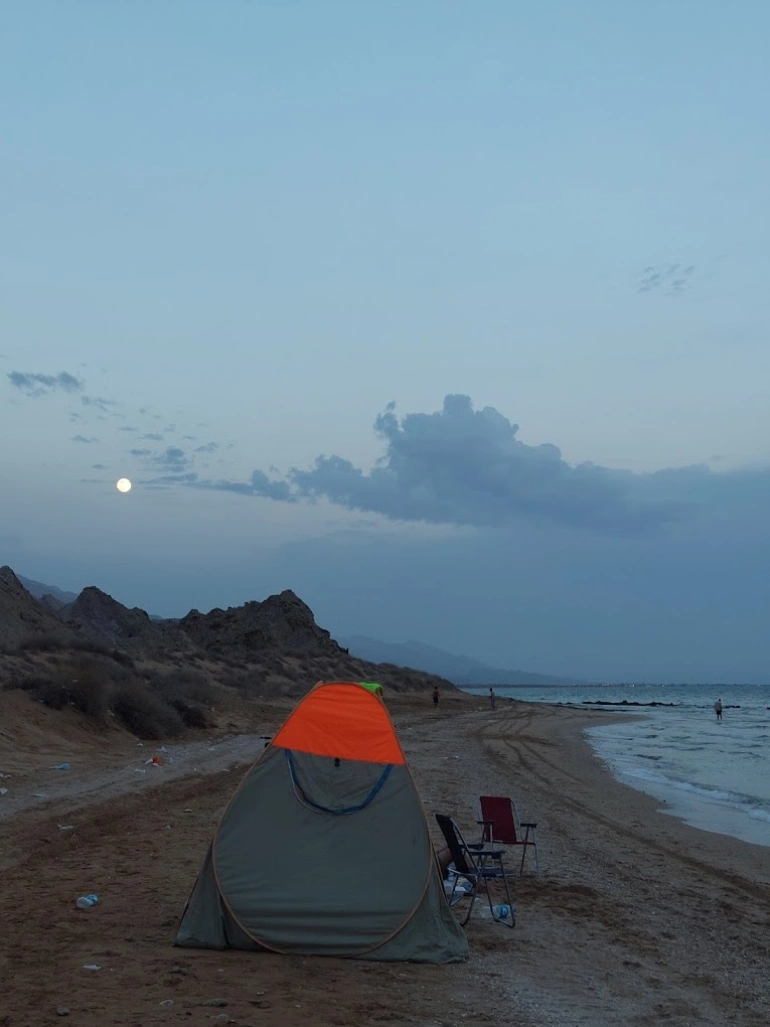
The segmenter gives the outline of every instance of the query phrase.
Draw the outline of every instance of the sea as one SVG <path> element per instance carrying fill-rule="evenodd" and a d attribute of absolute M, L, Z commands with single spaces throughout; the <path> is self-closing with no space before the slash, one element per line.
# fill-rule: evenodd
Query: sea
<path fill-rule="evenodd" d="M 617 710 L 632 717 L 624 723 L 591 726 L 585 732 L 596 753 L 618 780 L 666 803 L 661 810 L 699 828 L 770 847 L 770 685 L 637 685 L 498 687 L 495 694 L 524 701 L 560 704 L 586 709 Z M 716 720 L 714 702 L 720 698 L 724 708 L 722 722 Z M 473 689 L 473 694 L 485 695 L 487 689 Z M 666 705 L 637 706 L 633 704 L 661 703 Z"/>

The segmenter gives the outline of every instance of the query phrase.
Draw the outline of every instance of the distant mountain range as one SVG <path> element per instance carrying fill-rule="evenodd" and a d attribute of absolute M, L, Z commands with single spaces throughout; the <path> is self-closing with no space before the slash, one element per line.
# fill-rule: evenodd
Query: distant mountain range
<path fill-rule="evenodd" d="M 337 639 L 339 644 L 348 649 L 352 655 L 377 663 L 388 663 L 436 674 L 459 685 L 565 685 L 577 683 L 577 679 L 567 679 L 528 671 L 497 668 L 467 656 L 453 654 L 432 646 L 416 641 L 391 643 L 364 636 L 356 635 Z"/>
<path fill-rule="evenodd" d="M 62 604 L 67 605 L 73 602 L 78 598 L 77 593 L 64 591 L 56 586 L 48 585 L 25 577 L 21 575 L 17 575 L 18 579 L 31 595 L 37 599 L 41 599 L 46 595 L 51 595 Z"/>

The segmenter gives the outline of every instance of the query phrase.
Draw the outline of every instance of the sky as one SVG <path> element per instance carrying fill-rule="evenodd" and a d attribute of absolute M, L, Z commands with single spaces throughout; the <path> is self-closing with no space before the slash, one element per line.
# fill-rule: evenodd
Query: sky
<path fill-rule="evenodd" d="M 32 0 L 5 10 L 0 55 L 0 560 L 24 575 L 75 591 L 94 583 L 123 602 L 171 617 L 295 589 L 332 634 L 418 640 L 502 666 L 601 680 L 770 681 L 770 344 L 769 66 L 770 8 L 758 0 L 731 7 L 713 0 L 619 4 L 607 0 L 479 3 L 199 0 L 102 4 Z M 122 475 L 134 483 L 125 496 L 114 487 Z"/>

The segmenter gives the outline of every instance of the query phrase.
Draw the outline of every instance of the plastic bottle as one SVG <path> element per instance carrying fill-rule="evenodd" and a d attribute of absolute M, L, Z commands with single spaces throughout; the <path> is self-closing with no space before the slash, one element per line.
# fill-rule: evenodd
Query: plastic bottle
<path fill-rule="evenodd" d="M 511 907 L 506 904 L 500 904 L 493 906 L 492 913 L 495 920 L 503 920 L 511 916 Z"/>
<path fill-rule="evenodd" d="M 82 909 L 90 908 L 98 903 L 98 897 L 94 894 L 90 894 L 88 895 L 79 897 L 76 901 L 77 908 Z"/>

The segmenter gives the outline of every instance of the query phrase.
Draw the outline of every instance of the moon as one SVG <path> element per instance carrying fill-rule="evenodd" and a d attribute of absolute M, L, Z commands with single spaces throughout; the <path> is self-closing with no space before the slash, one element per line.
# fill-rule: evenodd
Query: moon
<path fill-rule="evenodd" d="M 132 483 L 129 479 L 124 477 L 119 479 L 116 484 L 116 488 L 122 493 L 126 493 L 130 491 L 132 487 Z"/>

